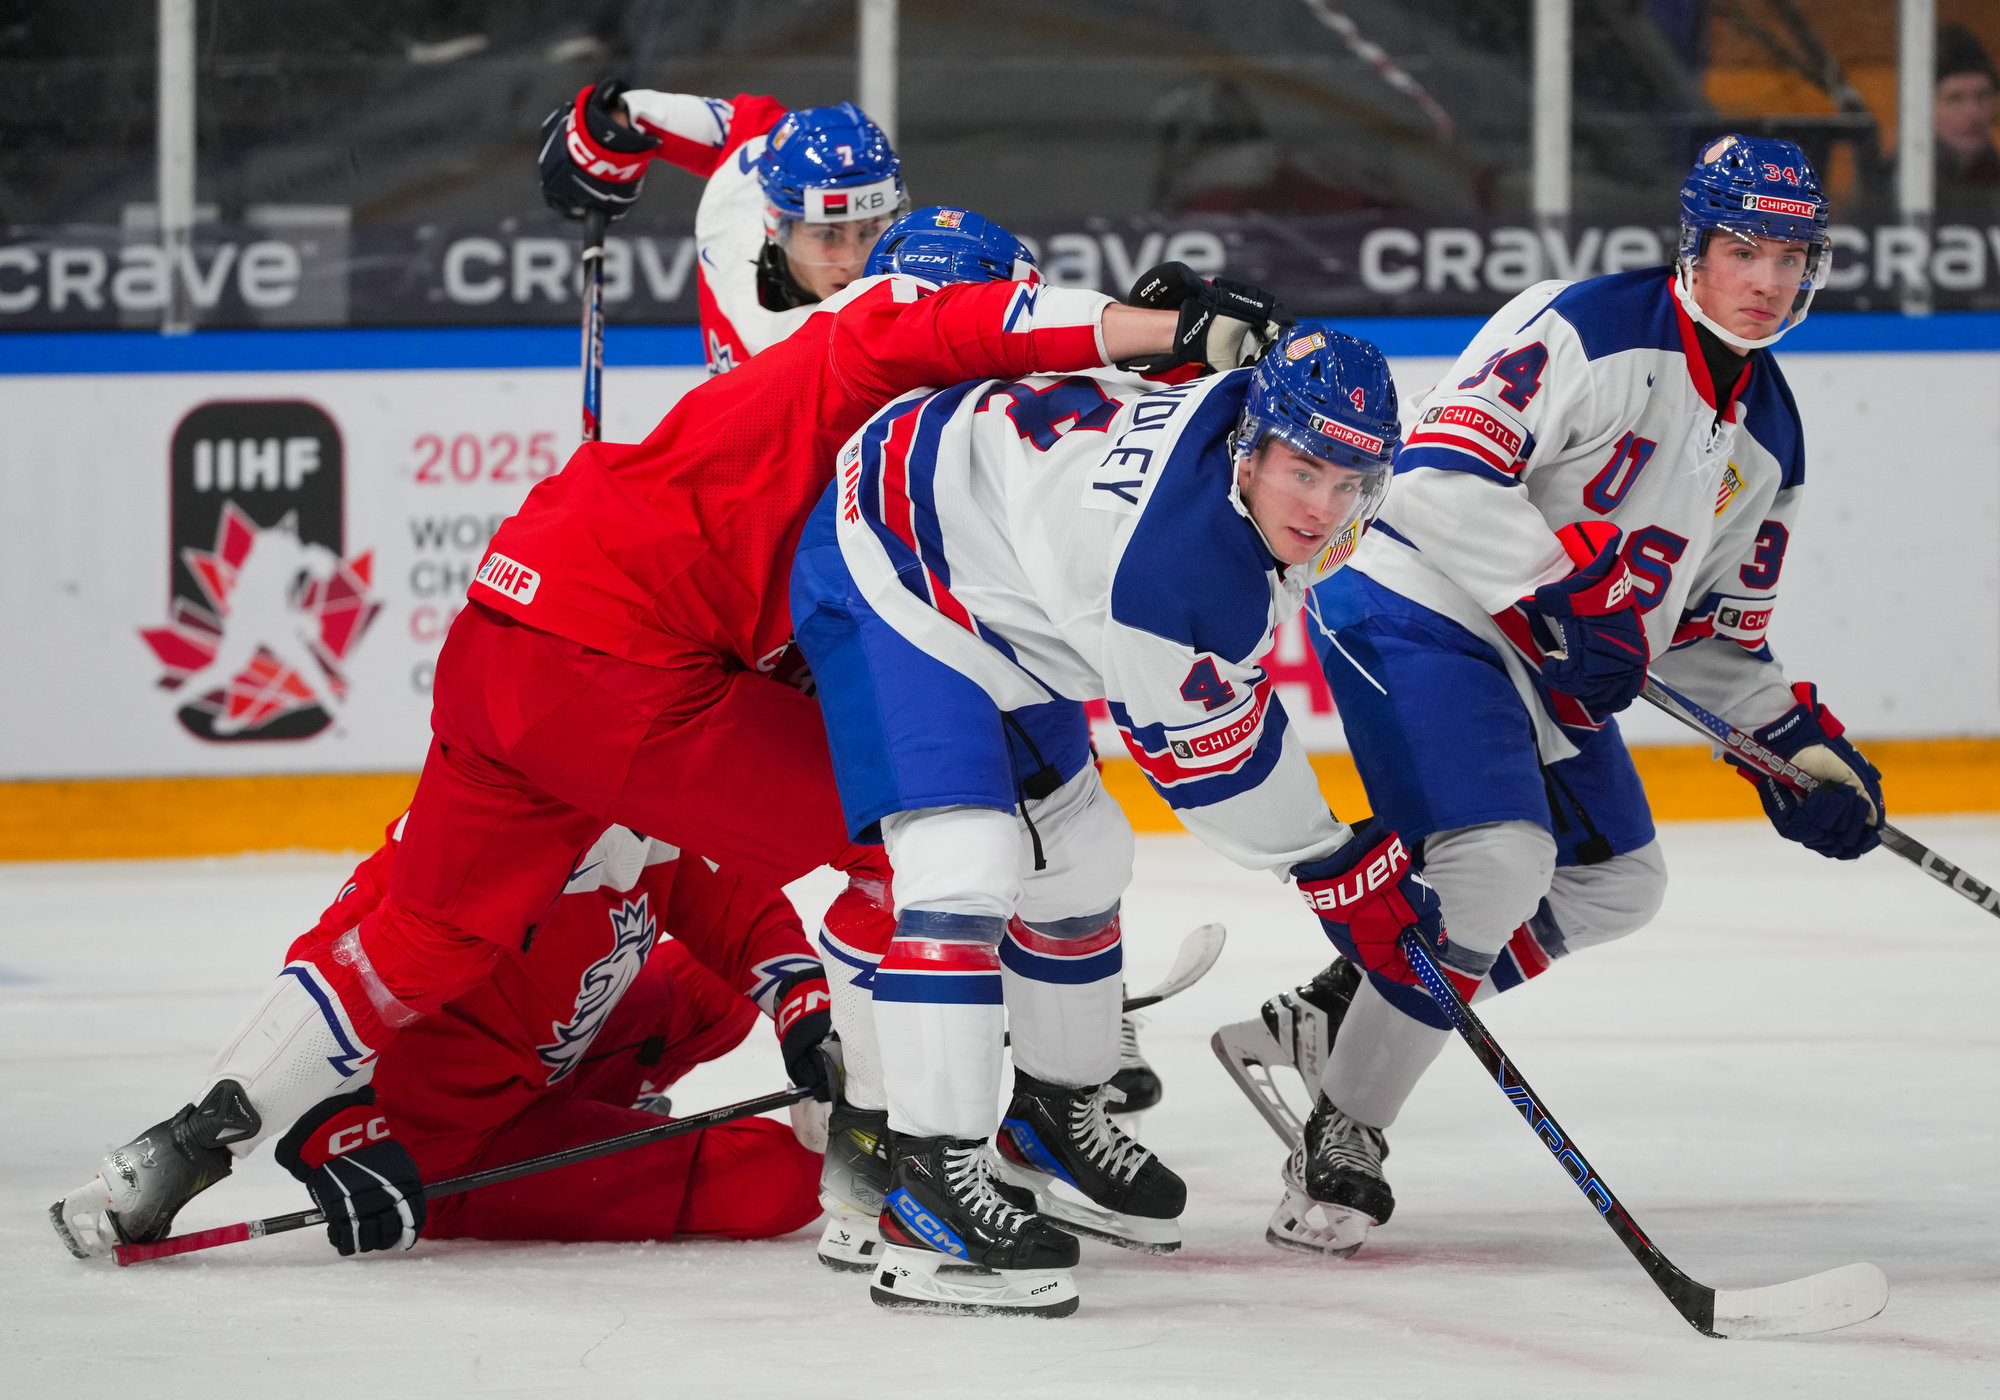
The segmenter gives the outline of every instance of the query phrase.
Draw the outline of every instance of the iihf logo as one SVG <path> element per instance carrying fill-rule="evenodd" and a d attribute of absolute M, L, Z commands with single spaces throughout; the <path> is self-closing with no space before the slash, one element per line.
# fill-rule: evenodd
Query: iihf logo
<path fill-rule="evenodd" d="M 171 444 L 169 623 L 140 631 L 164 668 L 158 685 L 185 698 L 176 715 L 189 732 L 212 741 L 305 739 L 327 728 L 349 692 L 344 663 L 383 606 L 370 596 L 372 552 L 344 559 L 343 452 L 339 430 L 326 412 L 306 402 L 276 401 L 204 403 L 181 420 Z"/>

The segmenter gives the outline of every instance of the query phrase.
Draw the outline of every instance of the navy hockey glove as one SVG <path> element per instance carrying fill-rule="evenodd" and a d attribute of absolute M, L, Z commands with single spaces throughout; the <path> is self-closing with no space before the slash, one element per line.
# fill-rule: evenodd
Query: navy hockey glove
<path fill-rule="evenodd" d="M 1798 703 L 1782 716 L 1752 733 L 1758 742 L 1821 781 L 1811 794 L 1803 794 L 1776 778 L 1762 776 L 1730 756 L 1730 760 L 1755 787 L 1772 824 L 1781 835 L 1829 858 L 1855 860 L 1880 844 L 1878 826 L 1885 812 L 1878 771 L 1844 736 L 1844 725 L 1817 700 L 1816 686 L 1798 682 L 1791 687 Z"/>
<path fill-rule="evenodd" d="M 798 969 L 785 977 L 774 991 L 775 1024 L 788 1076 L 795 1085 L 812 1090 L 816 1100 L 827 1101 L 832 1097 L 828 1063 L 820 1048 L 832 1032 L 830 990 L 823 970 L 817 965 Z"/>
<path fill-rule="evenodd" d="M 373 1086 L 325 1100 L 300 1118 L 275 1148 L 276 1160 L 307 1187 L 318 1209 L 326 1216 L 329 1240 L 342 1256 L 414 1245 L 426 1220 L 425 1196 L 416 1164 L 404 1146 L 394 1138 L 386 1117 L 375 1108 Z"/>
<path fill-rule="evenodd" d="M 1401 984 L 1420 984 L 1401 945 L 1401 934 L 1412 927 L 1434 955 L 1442 952 L 1446 942 L 1439 898 L 1433 888 L 1412 870 L 1411 856 L 1399 834 L 1371 815 L 1353 828 L 1352 839 L 1328 856 L 1292 867 L 1299 891 L 1338 950 L 1352 962 Z M 1478 982 L 1445 969 L 1463 996 L 1469 997 Z"/>
<path fill-rule="evenodd" d="M 1277 317 L 1275 297 L 1260 287 L 1227 279 L 1203 279 L 1181 262 L 1167 262 L 1154 267 L 1135 281 L 1126 301 L 1136 307 L 1179 310 L 1179 321 L 1170 353 L 1128 363 L 1130 368 L 1149 373 L 1195 363 L 1221 372 L 1239 368 L 1258 359 L 1290 319 Z"/>
<path fill-rule="evenodd" d="M 558 107 L 543 120 L 539 167 L 543 197 L 552 209 L 568 218 L 579 219 L 596 210 L 612 221 L 627 212 L 639 196 L 644 175 L 660 139 L 635 127 L 619 124 L 613 117 L 625 86 L 614 82 L 584 88 L 573 101 Z"/>
<path fill-rule="evenodd" d="M 1542 586 L 1516 604 L 1541 655 L 1539 670 L 1550 689 L 1577 700 L 1597 722 L 1625 708 L 1642 690 L 1650 657 L 1630 570 L 1618 551 L 1622 533 L 1608 522 L 1589 521 L 1564 526 L 1555 533 L 1578 568 L 1570 576 Z"/>

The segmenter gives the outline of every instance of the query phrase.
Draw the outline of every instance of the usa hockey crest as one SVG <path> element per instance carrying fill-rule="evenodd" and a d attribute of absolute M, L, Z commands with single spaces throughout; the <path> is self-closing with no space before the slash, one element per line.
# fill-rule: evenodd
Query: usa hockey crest
<path fill-rule="evenodd" d="M 140 630 L 163 668 L 158 685 L 181 699 L 176 716 L 189 732 L 211 741 L 297 740 L 327 729 L 349 692 L 345 663 L 383 606 L 371 596 L 372 552 L 344 558 L 343 452 L 339 429 L 322 409 L 299 400 L 206 403 L 186 415 L 171 445 L 171 555 L 168 624 Z"/>

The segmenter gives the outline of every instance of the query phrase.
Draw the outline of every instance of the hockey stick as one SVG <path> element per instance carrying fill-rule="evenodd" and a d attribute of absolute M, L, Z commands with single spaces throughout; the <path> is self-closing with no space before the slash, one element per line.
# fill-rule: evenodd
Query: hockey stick
<path fill-rule="evenodd" d="M 1819 786 L 1819 780 L 1760 744 L 1752 737 L 1650 675 L 1641 694 L 1658 708 L 1726 747 L 1747 766 L 1805 793 Z M 2000 918 L 2000 891 L 1972 876 L 1919 841 L 1886 821 L 1878 821 L 1877 829 L 1883 846 L 1918 867 L 1922 872 L 1988 913 Z"/>
<path fill-rule="evenodd" d="M 603 358 L 603 321 L 602 300 L 604 273 L 604 249 L 607 220 L 603 211 L 593 210 L 587 215 L 581 259 L 584 276 L 582 336 L 583 387 L 582 396 L 582 437 L 585 442 L 601 441 L 601 413 Z"/>
<path fill-rule="evenodd" d="M 444 1180 L 425 1189 L 425 1200 L 433 1200 L 662 1141 L 784 1107 L 811 1097 L 811 1090 L 796 1087 L 663 1124 L 509 1164 Z M 119 1267 L 323 1224 L 326 1216 L 317 1209 L 242 1222 L 147 1243 L 115 1246 L 113 1252 Z"/>
<path fill-rule="evenodd" d="M 1888 1300 L 1888 1280 L 1872 1263 L 1855 1263 L 1785 1283 L 1750 1289 L 1715 1290 L 1686 1276 L 1651 1242 L 1546 1109 L 1540 1099 L 1437 967 L 1413 930 L 1401 939 L 1411 967 L 1509 1100 L 1677 1311 L 1703 1335 L 1721 1338 L 1775 1337 L 1823 1332 L 1871 1318 L 1882 1310 Z"/>
<path fill-rule="evenodd" d="M 1226 930 L 1220 923 L 1208 923 L 1194 929 L 1186 936 L 1166 977 L 1151 989 L 1139 995 L 1126 998 L 1121 1009 L 1127 1013 L 1154 1005 L 1182 992 L 1199 980 L 1212 968 L 1222 952 L 1226 938 Z"/>

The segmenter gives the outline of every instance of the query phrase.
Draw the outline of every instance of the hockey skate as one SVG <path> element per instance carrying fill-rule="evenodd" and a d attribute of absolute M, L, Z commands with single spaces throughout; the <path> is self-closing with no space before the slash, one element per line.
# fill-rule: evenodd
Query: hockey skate
<path fill-rule="evenodd" d="M 1130 1137 L 1112 1119 L 1109 1112 L 1117 1091 L 1109 1086 L 1069 1088 L 1044 1082 L 1017 1069 L 1014 1095 L 995 1140 L 1007 1174 L 1035 1191 L 1037 1210 L 1060 1228 L 1141 1252 L 1170 1253 L 1181 1246 L 1178 1218 L 1185 1207 L 1186 1185 L 1148 1149 Z"/>
<path fill-rule="evenodd" d="M 150 1242 L 166 1236 L 178 1211 L 193 1197 L 230 1174 L 234 1160 L 226 1144 L 255 1136 L 261 1126 L 258 1114 L 235 1080 L 223 1080 L 197 1105 L 192 1104 L 110 1153 L 101 1163 L 97 1177 L 49 1207 L 50 1220 L 65 1246 L 79 1259 L 109 1256 L 117 1245 Z"/>
<path fill-rule="evenodd" d="M 829 1134 L 819 1198 L 829 1215 L 816 1254 L 822 1265 L 840 1272 L 870 1272 L 880 1264 L 884 1247 L 878 1220 L 890 1178 L 889 1133 L 886 1110 L 857 1109 L 836 1094 L 829 1117 Z M 1031 1213 L 1035 1208 L 1033 1191 L 996 1181 L 993 1188 L 1020 1210 Z M 979 1265 L 947 1261 L 941 1266 L 945 1272 L 985 1272 Z"/>
<path fill-rule="evenodd" d="M 1389 1151 L 1383 1132 L 1350 1119 L 1322 1095 L 1303 1127 L 1303 1141 L 1288 1157 L 1283 1174 L 1285 1194 L 1267 1226 L 1266 1241 L 1278 1247 L 1347 1258 L 1363 1246 L 1371 1226 L 1386 1223 L 1394 1209 L 1393 1194 L 1380 1168 Z"/>
<path fill-rule="evenodd" d="M 1147 1023 L 1144 1017 L 1127 1014 L 1121 1018 L 1121 1048 L 1119 1068 L 1108 1083 L 1123 1096 L 1111 1109 L 1119 1115 L 1137 1115 L 1157 1105 L 1163 1097 L 1163 1087 L 1159 1077 L 1144 1057 L 1138 1045 L 1138 1030 Z"/>
<path fill-rule="evenodd" d="M 1076 1240 L 1034 1213 L 1020 1209 L 994 1187 L 994 1159 L 980 1139 L 896 1138 L 891 1145 L 892 1165 L 880 1230 L 885 1247 L 869 1291 L 877 1305 L 971 1315 L 1066 1316 L 1076 1311 L 1080 1299 L 1070 1272 L 1080 1258 Z M 940 1278 L 941 1269 L 952 1262 L 993 1269 L 991 1277 Z"/>
<path fill-rule="evenodd" d="M 1287 1148 L 1298 1149 L 1303 1139 L 1303 1117 L 1282 1092 L 1270 1071 L 1280 1065 L 1296 1071 L 1303 1082 L 1308 1107 L 1319 1097 L 1321 1077 L 1341 1021 L 1363 976 L 1360 967 L 1339 957 L 1331 965 L 1302 986 L 1279 993 L 1264 1003 L 1259 1019 L 1226 1025 L 1213 1034 L 1210 1045 L 1226 1070 Z"/>

